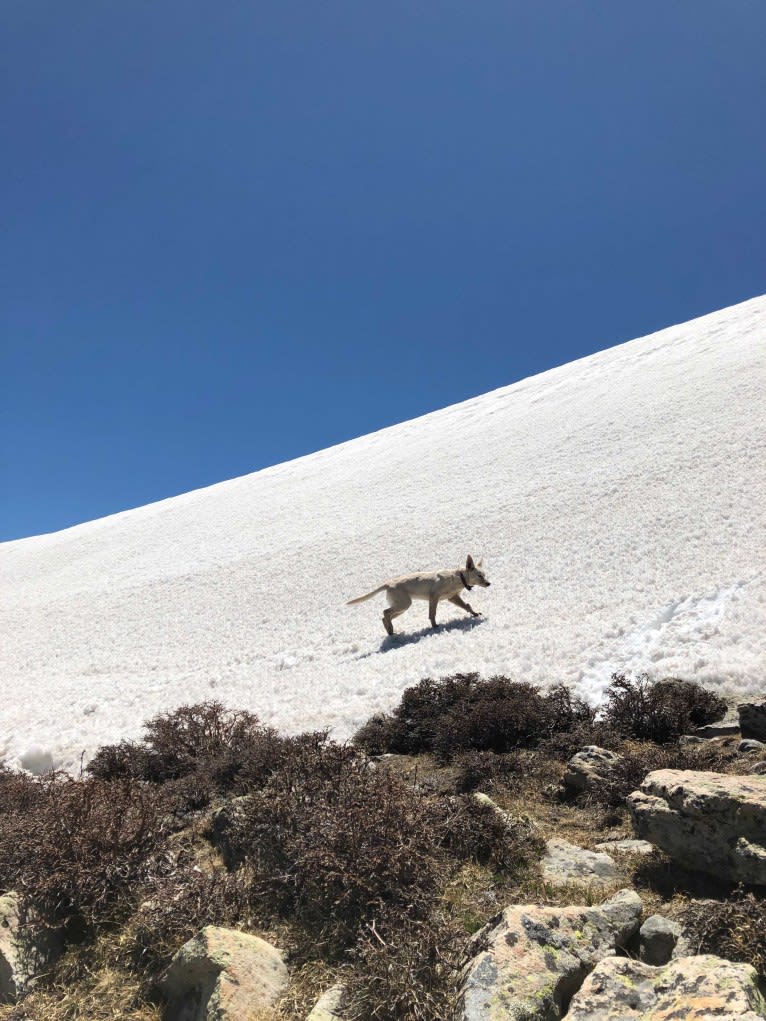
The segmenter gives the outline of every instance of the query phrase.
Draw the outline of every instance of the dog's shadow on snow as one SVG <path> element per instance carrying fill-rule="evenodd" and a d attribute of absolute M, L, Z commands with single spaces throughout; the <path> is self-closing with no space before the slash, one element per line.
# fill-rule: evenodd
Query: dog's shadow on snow
<path fill-rule="evenodd" d="M 418 643 L 425 638 L 437 637 L 441 634 L 451 632 L 469 632 L 486 622 L 486 617 L 482 617 L 464 619 L 458 618 L 439 625 L 434 629 L 429 626 L 413 632 L 405 633 L 396 633 L 383 639 L 379 648 L 362 654 L 355 658 L 359 660 L 381 653 L 388 652 Z"/>

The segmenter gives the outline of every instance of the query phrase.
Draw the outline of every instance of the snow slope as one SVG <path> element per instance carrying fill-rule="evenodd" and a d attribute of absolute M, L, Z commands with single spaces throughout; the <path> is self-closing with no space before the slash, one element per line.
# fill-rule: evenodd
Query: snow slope
<path fill-rule="evenodd" d="M 745 691 L 766 688 L 766 532 L 763 509 L 766 504 L 766 296 L 737 306 L 623 345 L 438 412 L 254 474 L 67 530 L 0 545 L 3 712 L 0 719 L 0 756 L 32 769 L 75 766 L 101 743 L 139 735 L 143 721 L 160 710 L 211 697 L 255 711 L 263 721 L 288 731 L 327 726 L 346 737 L 373 712 L 393 707 L 404 687 L 426 676 L 473 670 L 546 684 L 565 680 L 596 700 L 614 670 L 693 677 L 707 684 Z M 487 617 L 476 625 L 448 603 L 440 606 L 441 631 L 427 631 L 427 605 L 419 602 L 396 622 L 403 635 L 387 640 L 380 619 L 385 597 L 347 608 L 345 602 L 399 573 L 458 565 L 468 552 L 483 556 L 493 586 L 468 597 Z"/>

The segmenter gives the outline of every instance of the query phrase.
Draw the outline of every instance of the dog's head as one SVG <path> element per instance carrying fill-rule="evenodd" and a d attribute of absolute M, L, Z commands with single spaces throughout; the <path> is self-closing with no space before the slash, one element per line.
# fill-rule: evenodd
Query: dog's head
<path fill-rule="evenodd" d="M 472 556 L 468 555 L 466 562 L 465 573 L 466 579 L 471 586 L 476 585 L 484 587 L 489 587 L 491 583 L 487 579 L 485 573 L 482 569 L 483 560 L 479 560 L 478 564 L 474 562 Z"/>

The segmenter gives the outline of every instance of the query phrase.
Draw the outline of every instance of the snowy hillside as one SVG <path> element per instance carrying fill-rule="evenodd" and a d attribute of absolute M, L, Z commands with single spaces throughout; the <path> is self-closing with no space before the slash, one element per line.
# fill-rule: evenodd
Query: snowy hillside
<path fill-rule="evenodd" d="M 395 705 L 403 688 L 425 676 L 472 670 L 546 684 L 565 680 L 595 700 L 614 670 L 657 672 L 742 691 L 766 688 L 766 296 L 606 351 L 433 414 L 267 470 L 68 530 L 0 545 L 3 712 L 0 718 L 0 755 L 33 769 L 75 765 L 101 743 L 138 735 L 143 721 L 160 710 L 211 697 L 255 711 L 263 721 L 289 731 L 327 726 L 346 737 L 372 713 Z M 468 598 L 487 618 L 473 623 L 456 606 L 439 605 L 440 631 L 427 630 L 427 603 L 417 603 L 395 622 L 400 635 L 386 639 L 381 622 L 384 596 L 350 608 L 345 603 L 394 575 L 460 564 L 468 553 L 483 557 L 492 588 L 474 590 Z"/>

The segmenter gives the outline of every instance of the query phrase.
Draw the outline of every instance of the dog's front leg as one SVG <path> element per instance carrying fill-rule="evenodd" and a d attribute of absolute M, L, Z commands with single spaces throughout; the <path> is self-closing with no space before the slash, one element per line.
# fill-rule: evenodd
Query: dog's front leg
<path fill-rule="evenodd" d="M 429 617 L 432 628 L 436 628 L 437 626 L 435 616 L 438 603 L 438 596 L 432 594 L 429 599 Z"/>
<path fill-rule="evenodd" d="M 478 612 L 474 611 L 470 604 L 463 600 L 459 594 L 449 598 L 450 602 L 458 606 L 466 611 L 474 617 L 479 617 L 480 615 Z"/>

